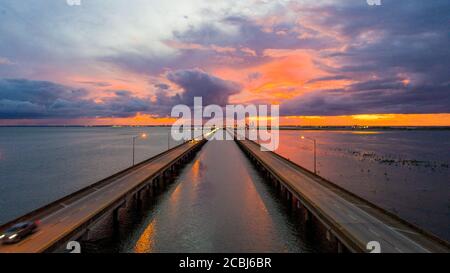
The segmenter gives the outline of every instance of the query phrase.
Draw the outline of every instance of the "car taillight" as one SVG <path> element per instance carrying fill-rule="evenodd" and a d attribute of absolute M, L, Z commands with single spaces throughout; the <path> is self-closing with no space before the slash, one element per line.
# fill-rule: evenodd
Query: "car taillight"
<path fill-rule="evenodd" d="M 41 223 L 41 221 L 40 220 L 36 220 L 35 223 L 36 225 L 40 225 Z"/>

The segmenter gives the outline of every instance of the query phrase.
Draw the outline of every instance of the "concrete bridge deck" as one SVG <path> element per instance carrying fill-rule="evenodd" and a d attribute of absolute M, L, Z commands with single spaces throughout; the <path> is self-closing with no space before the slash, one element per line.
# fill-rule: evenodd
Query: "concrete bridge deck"
<path fill-rule="evenodd" d="M 326 236 L 331 241 L 333 236 L 337 243 L 342 245 L 351 252 L 369 252 L 367 245 L 371 241 L 379 242 L 382 253 L 416 253 L 439 252 L 450 252 L 449 244 L 429 234 L 376 206 L 350 193 L 330 182 L 314 174 L 273 152 L 262 152 L 258 143 L 248 140 L 237 140 L 238 144 L 256 164 L 262 170 L 281 187 L 285 197 L 292 200 L 298 208 L 303 207 L 306 213 L 312 214 L 324 225 L 327 232 Z"/>
<path fill-rule="evenodd" d="M 255 163 L 259 169 L 266 173 L 287 199 L 297 208 L 303 210 L 306 221 L 314 217 L 326 231 L 326 239 L 336 244 L 336 251 L 348 250 L 352 252 L 369 252 L 367 246 L 368 242 L 379 242 L 382 253 L 409 253 L 450 252 L 449 244 L 390 213 L 316 175 L 273 152 L 262 152 L 258 144 L 248 140 L 237 140 L 237 144 Z M 141 191 L 157 186 L 164 181 L 164 177 L 196 151 L 208 140 L 203 139 L 184 143 L 135 166 L 34 211 L 0 227 L 0 233 L 13 224 L 23 221 L 41 220 L 41 225 L 38 231 L 17 244 L 9 245 L 0 245 L 0 253 L 26 253 L 59 251 L 64 248 L 68 241 L 75 240 L 86 234 L 90 228 L 105 217 L 112 214 L 117 221 L 117 211 L 131 200 L 139 200 Z"/>
<path fill-rule="evenodd" d="M 174 167 L 203 145 L 206 140 L 196 140 L 187 142 L 169 150 L 135 166 L 63 198 L 0 227 L 0 232 L 17 222 L 40 220 L 41 224 L 38 231 L 16 244 L 6 245 L 0 245 L 0 253 L 24 253 L 49 252 L 64 248 L 68 241 L 77 239 L 88 231 L 90 227 L 105 216 L 115 212 L 129 200 L 133 198 L 139 198 L 140 191 L 160 182 L 164 178 L 165 172 L 171 171 Z"/>

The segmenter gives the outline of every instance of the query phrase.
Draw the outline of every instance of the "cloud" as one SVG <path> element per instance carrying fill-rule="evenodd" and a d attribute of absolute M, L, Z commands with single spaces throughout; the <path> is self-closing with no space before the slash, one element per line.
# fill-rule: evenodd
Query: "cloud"
<path fill-rule="evenodd" d="M 136 97 L 129 91 L 115 91 L 113 97 L 105 97 L 96 102 L 92 99 L 85 98 L 89 91 L 82 89 L 76 89 L 51 82 L 45 81 L 35 81 L 23 79 L 0 79 L 0 119 L 21 119 L 66 118 L 97 117 L 128 117 L 133 116 L 138 112 L 147 112 L 151 110 L 149 100 Z"/>
<path fill-rule="evenodd" d="M 203 104 L 207 105 L 211 104 L 215 104 L 223 106 L 227 104 L 229 100 L 229 97 L 240 92 L 241 86 L 235 82 L 227 81 L 206 73 L 198 69 L 190 69 L 186 70 L 180 70 L 168 73 L 167 75 L 167 79 L 181 87 L 184 91 L 180 97 L 180 103 L 188 105 L 192 105 L 194 97 L 203 97 Z"/>
<path fill-rule="evenodd" d="M 443 86 L 426 85 L 410 87 L 406 87 L 404 83 L 401 79 L 391 79 L 391 82 L 384 79 L 379 81 L 360 82 L 349 86 L 343 89 L 327 90 L 315 91 L 284 103 L 280 107 L 282 115 L 295 116 L 299 115 L 324 116 L 349 115 L 362 114 L 404 113 L 413 114 L 436 113 L 450 113 L 450 96 L 448 96 L 448 90 L 450 90 L 450 84 Z"/>
<path fill-rule="evenodd" d="M 135 116 L 138 112 L 163 117 L 168 116 L 173 106 L 179 104 L 193 105 L 193 97 L 203 97 L 204 104 L 211 104 L 226 105 L 230 96 L 240 91 L 240 86 L 233 82 L 227 81 L 206 73 L 198 69 L 173 71 L 167 74 L 167 79 L 180 87 L 181 91 L 174 95 L 169 95 L 177 90 L 171 90 L 168 84 L 157 84 L 158 91 L 156 95 L 156 101 L 152 101 L 149 96 L 144 98 L 135 96 L 130 90 L 111 90 L 112 95 L 94 98 L 89 98 L 90 91 L 83 89 L 77 89 L 47 81 L 38 81 L 23 79 L 0 79 L 0 119 L 31 119 L 64 118 L 70 119 L 83 118 L 93 118 L 97 117 L 108 118 L 118 117 L 122 118 Z"/>
<path fill-rule="evenodd" d="M 310 9 L 311 14 L 326 14 L 326 16 L 310 16 L 310 23 L 327 30 L 342 38 L 338 48 L 320 51 L 320 57 L 315 59 L 316 66 L 331 75 L 312 79 L 307 83 L 348 78 L 352 83 L 343 88 L 332 90 L 314 90 L 285 103 L 281 110 L 287 115 L 338 115 L 384 113 L 450 113 L 450 81 L 448 75 L 450 68 L 450 47 L 446 46 L 450 44 L 447 23 L 450 19 L 450 6 L 447 1 L 409 1 L 399 0 L 393 1 L 385 0 L 381 9 L 369 8 L 365 5 L 343 4 L 339 6 L 325 5 Z"/>
<path fill-rule="evenodd" d="M 256 54 L 261 55 L 265 49 L 309 49 L 320 50 L 333 47 L 335 42 L 334 38 L 330 36 L 322 34 L 294 21 L 284 20 L 283 15 L 275 13 L 270 16 L 278 16 L 278 20 L 268 25 L 264 22 L 264 18 L 250 18 L 243 16 L 226 16 L 222 18 L 220 22 L 237 30 L 234 32 L 228 33 L 218 28 L 216 25 L 207 23 L 191 29 L 182 33 L 175 32 L 174 35 L 177 40 L 190 43 L 197 43 L 205 46 L 212 45 L 218 45 L 224 47 L 235 47 L 239 45 L 246 49 L 250 49 Z M 285 8 L 284 12 L 288 12 Z"/>
<path fill-rule="evenodd" d="M 335 75 L 333 76 L 328 76 L 316 78 L 312 79 L 306 82 L 309 83 L 313 83 L 329 81 L 340 80 L 345 80 L 349 78 L 343 75 Z"/>
<path fill-rule="evenodd" d="M 426 113 L 449 112 L 449 105 L 450 37 L 448 33 L 450 6 L 447 0 L 384 0 L 381 7 L 371 7 L 363 0 L 346 1 L 314 0 L 290 1 L 225 1 L 215 2 L 199 0 L 195 6 L 188 1 L 169 0 L 153 2 L 138 0 L 132 6 L 122 1 L 88 1 L 79 8 L 68 7 L 62 0 L 42 5 L 10 0 L 0 2 L 0 37 L 0 51 L 4 57 L 0 57 L 0 78 L 21 78 L 46 79 L 50 81 L 12 80 L 0 80 L 1 117 L 18 118 L 25 117 L 106 117 L 133 116 L 137 111 L 163 116 L 167 114 L 173 104 L 191 104 L 193 95 L 202 95 L 206 103 L 224 104 L 234 95 L 241 91 L 243 101 L 260 100 L 266 102 L 280 99 L 285 113 L 323 115 L 366 113 Z M 108 79 L 121 78 L 142 79 L 141 86 L 148 85 L 148 78 L 157 79 L 150 83 L 148 97 L 142 97 L 145 87 L 140 90 L 119 91 L 112 96 L 104 96 L 105 88 L 109 88 Z M 60 85 L 54 82 L 68 82 L 72 79 L 106 79 L 105 82 L 88 81 L 82 82 L 90 91 Z M 129 87 L 120 85 L 116 89 L 134 89 L 138 84 Z M 203 71 L 214 72 L 216 76 Z"/>
<path fill-rule="evenodd" d="M 1 57 L 0 55 L 0 65 L 13 65 L 14 63 L 7 58 Z"/>
<path fill-rule="evenodd" d="M 111 86 L 111 84 L 107 82 L 103 82 L 89 81 L 78 81 L 78 83 L 89 85 L 91 85 L 95 87 L 107 87 Z"/>

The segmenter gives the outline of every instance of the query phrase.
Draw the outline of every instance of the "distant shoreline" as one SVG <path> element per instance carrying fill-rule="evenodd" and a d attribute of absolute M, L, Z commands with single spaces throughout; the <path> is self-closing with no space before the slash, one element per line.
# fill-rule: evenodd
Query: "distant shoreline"
<path fill-rule="evenodd" d="M 282 130 L 313 130 L 336 131 L 340 130 L 355 131 L 371 131 L 375 130 L 382 131 L 396 130 L 405 131 L 413 131 L 434 130 L 438 131 L 445 130 L 450 130 L 450 126 L 280 126 L 279 129 Z M 0 128 L 146 128 L 169 127 L 172 125 L 128 125 L 124 126 L 110 125 L 95 125 L 91 126 L 79 125 L 0 125 Z"/>

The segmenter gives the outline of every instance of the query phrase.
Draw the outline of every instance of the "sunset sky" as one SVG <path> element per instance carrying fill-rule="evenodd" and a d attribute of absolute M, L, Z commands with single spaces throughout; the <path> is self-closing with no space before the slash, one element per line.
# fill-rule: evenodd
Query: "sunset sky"
<path fill-rule="evenodd" d="M 193 96 L 202 96 L 204 104 L 280 104 L 281 124 L 298 125 L 450 125 L 450 2 L 446 0 L 382 0 L 382 6 L 369 6 L 365 0 L 299 0 L 295 1 L 277 0 L 160 0 L 81 0 L 81 6 L 69 6 L 65 0 L 1 0 L 0 5 L 0 125 L 25 124 L 169 124 L 172 120 L 168 116 L 174 104 L 193 104 Z"/>

